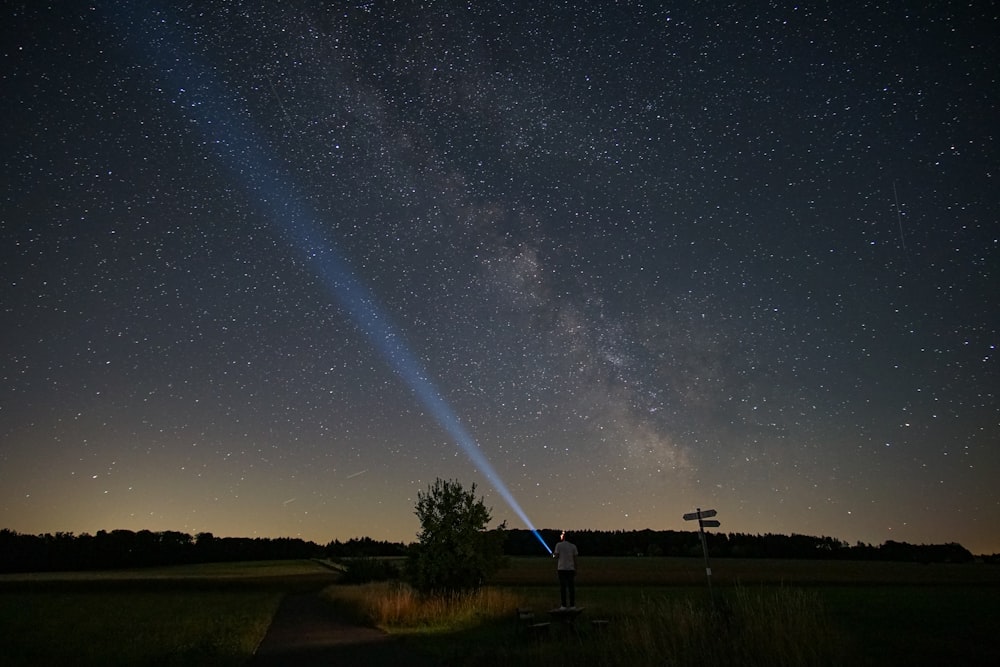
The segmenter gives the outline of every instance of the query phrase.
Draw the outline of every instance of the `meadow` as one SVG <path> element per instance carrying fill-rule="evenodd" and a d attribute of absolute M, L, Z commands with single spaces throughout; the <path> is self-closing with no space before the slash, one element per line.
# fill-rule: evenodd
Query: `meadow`
<path fill-rule="evenodd" d="M 548 610 L 559 603 L 552 562 L 545 558 L 512 559 L 480 599 L 427 605 L 393 583 L 330 588 L 328 594 L 388 631 L 404 637 L 416 651 L 455 665 L 741 665 L 963 665 L 1000 664 L 1000 642 L 994 630 L 1000 626 L 1000 568 L 980 564 L 954 565 L 836 561 L 720 559 L 713 563 L 713 595 L 709 594 L 703 563 L 698 559 L 652 558 L 581 558 L 576 603 L 586 608 L 573 634 L 553 625 L 547 638 L 537 641 L 513 632 L 512 608 L 531 607 L 537 621 L 548 621 Z M 591 620 L 608 620 L 607 625 L 593 626 Z"/>
<path fill-rule="evenodd" d="M 211 564 L 126 571 L 0 575 L 0 665 L 12 667 L 49 664 L 95 665 L 236 666 L 245 664 L 265 634 L 282 597 L 289 592 L 315 590 L 336 581 L 338 573 L 309 560 L 223 564 Z"/>
<path fill-rule="evenodd" d="M 548 621 L 548 610 L 559 602 L 552 562 L 546 558 L 516 558 L 476 596 L 426 602 L 398 583 L 336 585 L 337 572 L 312 561 L 272 562 L 190 566 L 121 572 L 0 576 L 0 665 L 72 664 L 77 665 L 244 665 L 262 638 L 283 594 L 317 589 L 349 615 L 387 630 L 412 652 L 414 663 L 462 665 L 741 665 L 959 665 L 1000 664 L 1000 567 L 980 564 L 926 565 L 902 563 L 717 559 L 713 564 L 713 596 L 709 595 L 703 563 L 698 559 L 652 558 L 581 558 L 576 604 L 585 608 L 573 632 L 556 624 L 543 636 L 518 625 L 515 608 L 532 608 L 536 621 Z"/>

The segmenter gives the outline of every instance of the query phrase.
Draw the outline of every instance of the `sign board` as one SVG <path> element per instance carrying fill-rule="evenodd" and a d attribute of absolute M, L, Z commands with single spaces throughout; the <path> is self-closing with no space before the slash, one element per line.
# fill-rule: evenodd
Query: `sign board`
<path fill-rule="evenodd" d="M 707 520 L 711 517 L 715 517 L 718 512 L 714 509 L 702 510 L 698 507 L 695 512 L 683 514 L 683 519 L 687 521 L 698 520 L 699 524 L 699 536 L 705 561 L 706 573 L 710 595 L 712 590 L 712 572 L 709 560 L 708 547 L 706 537 L 705 528 L 717 528 L 721 525 L 719 520 Z"/>

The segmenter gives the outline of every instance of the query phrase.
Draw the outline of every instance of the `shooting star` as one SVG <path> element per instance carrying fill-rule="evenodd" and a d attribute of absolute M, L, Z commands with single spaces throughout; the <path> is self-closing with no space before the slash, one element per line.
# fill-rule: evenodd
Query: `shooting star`
<path fill-rule="evenodd" d="M 895 209 L 896 209 L 899 232 L 902 249 L 905 251 L 906 247 L 905 240 L 903 234 L 903 226 L 896 185 L 896 181 L 893 181 L 893 191 L 895 203 Z"/>
<path fill-rule="evenodd" d="M 367 471 L 367 469 L 348 475 L 345 479 L 352 479 L 361 475 L 365 474 Z"/>

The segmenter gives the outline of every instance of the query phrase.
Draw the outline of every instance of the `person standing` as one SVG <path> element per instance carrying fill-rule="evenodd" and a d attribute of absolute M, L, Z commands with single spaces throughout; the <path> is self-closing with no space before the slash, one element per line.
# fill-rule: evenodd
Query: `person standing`
<path fill-rule="evenodd" d="M 560 541 L 556 546 L 553 552 L 553 557 L 557 559 L 557 570 L 560 586 L 561 608 L 567 608 L 567 600 L 570 608 L 575 608 L 575 585 L 576 561 L 578 554 L 578 548 L 567 539 L 566 532 L 562 531 Z"/>

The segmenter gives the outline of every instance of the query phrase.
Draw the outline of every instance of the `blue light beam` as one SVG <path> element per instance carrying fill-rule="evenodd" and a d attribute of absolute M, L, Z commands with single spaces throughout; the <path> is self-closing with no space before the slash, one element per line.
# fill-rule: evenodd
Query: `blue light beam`
<path fill-rule="evenodd" d="M 215 80 L 211 69 L 200 64 L 182 32 L 170 25 L 174 18 L 161 9 L 152 9 L 139 16 L 126 14 L 136 6 L 123 2 L 116 17 L 122 33 L 126 35 L 133 50 L 149 57 L 170 92 L 191 99 L 180 106 L 220 161 L 251 195 L 264 214 L 292 247 L 300 253 L 312 270 L 357 326 L 485 477 L 548 552 L 552 551 L 455 412 L 444 399 L 410 350 L 401 331 L 379 305 L 373 292 L 356 277 L 348 262 L 333 244 L 324 237 L 319 215 L 311 208 L 285 171 L 263 149 L 248 114 L 233 111 L 234 101 L 224 85 Z"/>

